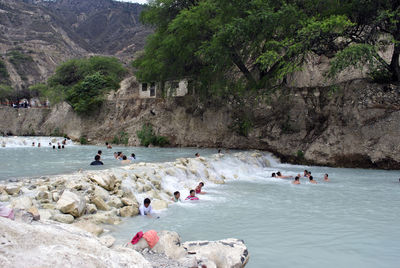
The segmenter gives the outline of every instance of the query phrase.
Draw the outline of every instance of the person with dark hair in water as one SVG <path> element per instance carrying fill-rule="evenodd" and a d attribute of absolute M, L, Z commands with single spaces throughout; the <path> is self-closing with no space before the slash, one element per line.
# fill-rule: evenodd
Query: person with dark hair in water
<path fill-rule="evenodd" d="M 106 142 L 105 144 L 107 149 L 112 149 L 112 146 L 108 144 L 110 143 Z"/>
<path fill-rule="evenodd" d="M 134 153 L 132 153 L 130 157 L 128 159 L 132 161 L 136 159 L 136 157 Z"/>
<path fill-rule="evenodd" d="M 328 177 L 328 176 L 327 172 L 324 176 L 324 180 L 325 182 L 329 182 L 330 181 Z"/>
<path fill-rule="evenodd" d="M 151 202 L 149 198 L 146 198 L 141 206 L 140 205 L 139 211 L 140 215 L 145 216 L 145 215 L 147 216 L 151 216 L 152 212 L 152 208 L 150 204 Z"/>
<path fill-rule="evenodd" d="M 283 176 L 279 170 L 276 174 L 277 179 L 278 178 L 283 178 L 281 179 L 288 178 L 292 178 L 292 176 Z"/>
<path fill-rule="evenodd" d="M 102 152 L 103 151 L 99 150 L 98 151 L 97 155 L 100 156 L 101 159 Z"/>
<path fill-rule="evenodd" d="M 95 161 L 91 162 L 90 166 L 91 165 L 103 165 L 103 163 L 104 162 L 100 161 L 100 156 L 98 155 L 95 156 Z"/>
<path fill-rule="evenodd" d="M 123 155 L 122 159 L 121 164 L 130 164 L 131 162 L 131 160 L 127 159 L 127 156 L 125 155 Z"/>
<path fill-rule="evenodd" d="M 180 202 L 181 201 L 180 198 L 180 193 L 181 192 L 177 191 L 175 192 L 174 193 L 174 197 L 171 198 L 172 201 L 176 202 Z"/>
<path fill-rule="evenodd" d="M 313 184 L 317 184 L 317 183 L 313 178 L 313 176 L 310 176 L 309 178 L 309 182 Z"/>
<path fill-rule="evenodd" d="M 202 189 L 203 185 L 204 187 L 204 183 L 202 182 L 200 182 L 198 186 L 197 186 L 195 190 L 196 194 L 205 194 L 207 193 L 202 191 Z"/>
<path fill-rule="evenodd" d="M 293 180 L 292 184 L 300 184 L 299 176 L 296 176 L 294 182 Z"/>
<path fill-rule="evenodd" d="M 271 177 L 276 178 L 276 173 L 272 173 Z"/>
<path fill-rule="evenodd" d="M 185 201 L 186 200 L 192 200 L 190 201 L 195 200 L 199 200 L 199 198 L 195 196 L 195 190 L 190 190 L 190 195 L 186 197 Z"/>
<path fill-rule="evenodd" d="M 199 153 L 195 153 L 195 157 L 200 157 L 200 154 Z"/>

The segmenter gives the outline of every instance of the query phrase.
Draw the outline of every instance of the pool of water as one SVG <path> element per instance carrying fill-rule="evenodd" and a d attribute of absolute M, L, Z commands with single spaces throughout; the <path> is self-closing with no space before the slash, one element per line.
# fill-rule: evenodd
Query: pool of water
<path fill-rule="evenodd" d="M 111 149 L 108 149 L 104 146 L 81 146 L 69 142 L 64 149 L 57 149 L 57 144 L 63 140 L 63 138 L 45 137 L 17 137 L 0 140 L 0 146 L 2 141 L 7 141 L 7 147 L 0 147 L 0 180 L 4 180 L 25 177 L 34 177 L 48 175 L 64 174 L 74 172 L 81 169 L 86 170 L 97 170 L 122 166 L 120 162 L 113 157 L 113 152 L 122 152 L 128 156 L 133 152 L 136 156 L 135 162 L 158 162 L 173 161 L 178 158 L 185 157 L 193 157 L 197 151 L 203 156 L 210 155 L 218 151 L 214 149 L 186 148 L 156 148 L 134 147 L 115 146 Z M 89 166 L 98 150 L 102 150 L 102 156 L 103 166 Z M 56 145 L 56 150 L 48 144 L 53 141 L 52 145 Z M 41 147 L 36 147 L 40 141 Z M 32 142 L 35 142 L 35 147 L 32 146 Z"/>
<path fill-rule="evenodd" d="M 222 172 L 236 172 L 239 176 L 238 180 L 228 181 L 223 185 L 206 184 L 204 189 L 208 194 L 200 196 L 199 202 L 184 202 L 170 206 L 168 210 L 158 213 L 159 219 L 151 219 L 144 217 L 134 217 L 117 226 L 108 226 L 120 243 L 129 241 L 136 232 L 152 229 L 159 230 L 173 230 L 179 233 L 184 241 L 193 240 L 214 240 L 232 237 L 243 239 L 248 247 L 251 256 L 247 267 L 399 267 L 400 259 L 400 194 L 399 171 L 387 171 L 296 166 L 280 164 L 271 160 L 272 167 L 254 168 L 226 160 L 216 166 Z M 306 179 L 301 179 L 301 185 L 293 185 L 289 179 L 271 179 L 270 174 L 279 170 L 285 174 L 296 175 L 306 168 L 311 170 L 318 182 L 317 186 L 309 183 Z M 322 182 L 323 173 L 329 173 L 332 182 L 326 183 Z"/>
<path fill-rule="evenodd" d="M 271 164 L 260 164 L 250 153 L 239 155 L 227 154 L 219 160 L 210 156 L 217 151 L 213 149 L 114 147 L 111 151 L 102 146 L 79 146 L 70 144 L 64 150 L 43 146 L 39 148 L 30 146 L 31 140 L 25 144 L 12 147 L 0 148 L 0 180 L 15 178 L 69 173 L 80 169 L 120 167 L 120 162 L 113 158 L 113 151 L 121 151 L 127 154 L 136 153 L 137 162 L 162 162 L 171 161 L 181 157 L 193 157 L 196 152 L 207 157 L 205 161 L 197 160 L 202 163 L 198 175 L 188 175 L 178 167 L 174 173 L 157 170 L 163 179 L 163 188 L 169 191 L 180 190 L 183 198 L 188 194 L 188 187 L 194 187 L 200 179 L 206 182 L 204 190 L 208 193 L 200 196 L 200 201 L 173 204 L 166 210 L 158 212 L 159 218 L 134 217 L 126 220 L 120 225 L 107 227 L 120 243 L 128 242 L 138 231 L 151 229 L 160 230 L 172 230 L 178 232 L 184 241 L 193 240 L 216 240 L 231 237 L 243 239 L 248 247 L 250 255 L 249 267 L 376 267 L 398 267 L 400 262 L 400 171 L 389 171 L 300 166 L 281 164 L 268 154 L 263 156 Z M 302 178 L 300 186 L 291 184 L 292 179 L 279 179 L 271 178 L 271 173 L 279 170 L 285 175 L 296 175 L 305 169 L 311 170 L 318 183 L 314 185 Z M 222 185 L 217 185 L 208 181 L 203 168 L 207 168 L 213 176 L 230 178 Z M 104 166 L 90 168 L 89 164 L 99 149 L 103 151 Z M 324 173 L 329 173 L 332 182 L 326 183 L 321 180 Z M 127 173 L 136 171 L 115 169 L 116 173 Z M 139 201 L 143 201 L 143 195 L 136 195 Z M 168 169 L 175 168 L 172 164 Z"/>

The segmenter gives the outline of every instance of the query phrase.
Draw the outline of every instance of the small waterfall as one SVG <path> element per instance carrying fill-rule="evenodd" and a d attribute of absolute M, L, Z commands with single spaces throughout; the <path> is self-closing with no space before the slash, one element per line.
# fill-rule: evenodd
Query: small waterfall
<path fill-rule="evenodd" d="M 39 137 L 29 136 L 15 136 L 11 137 L 0 137 L 0 148 L 10 148 L 29 147 L 38 147 L 39 142 L 41 147 L 47 147 L 55 145 L 57 146 L 58 143 L 62 144 L 62 143 L 64 139 L 63 137 L 43 137 L 37 136 Z M 66 140 L 66 144 L 67 146 L 71 146 L 76 145 L 70 140 Z M 34 146 L 33 145 L 34 142 Z"/>

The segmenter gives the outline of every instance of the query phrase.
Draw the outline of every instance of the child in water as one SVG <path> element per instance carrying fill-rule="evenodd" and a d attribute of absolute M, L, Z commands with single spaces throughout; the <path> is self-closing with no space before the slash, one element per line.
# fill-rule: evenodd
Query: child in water
<path fill-rule="evenodd" d="M 198 194 L 206 194 L 206 192 L 202 192 L 202 188 L 204 185 L 203 181 L 202 183 L 201 181 L 197 187 L 196 186 L 195 193 Z"/>
<path fill-rule="evenodd" d="M 174 197 L 171 198 L 172 201 L 177 202 L 181 202 L 180 197 L 180 193 L 181 192 L 178 191 L 174 192 Z"/>
<path fill-rule="evenodd" d="M 300 184 L 299 176 L 296 176 L 294 182 L 293 180 L 292 184 Z"/>
<path fill-rule="evenodd" d="M 185 201 L 186 200 L 192 200 L 190 201 L 195 200 L 199 200 L 199 198 L 195 196 L 195 190 L 190 190 L 190 195 L 186 197 Z"/>

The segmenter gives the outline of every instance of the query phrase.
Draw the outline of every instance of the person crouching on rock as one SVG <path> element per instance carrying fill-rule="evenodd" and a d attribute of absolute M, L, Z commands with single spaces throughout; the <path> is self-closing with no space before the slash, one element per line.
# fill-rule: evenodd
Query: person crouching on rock
<path fill-rule="evenodd" d="M 192 200 L 190 201 L 195 200 L 199 200 L 199 198 L 195 196 L 195 190 L 190 190 L 190 195 L 186 197 L 185 201 L 186 200 Z"/>
<path fill-rule="evenodd" d="M 140 215 L 144 216 L 148 216 L 151 217 L 152 212 L 152 208 L 150 204 L 151 202 L 149 198 L 145 198 L 143 203 L 140 207 L 139 209 Z"/>

